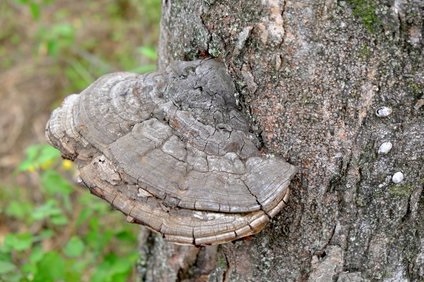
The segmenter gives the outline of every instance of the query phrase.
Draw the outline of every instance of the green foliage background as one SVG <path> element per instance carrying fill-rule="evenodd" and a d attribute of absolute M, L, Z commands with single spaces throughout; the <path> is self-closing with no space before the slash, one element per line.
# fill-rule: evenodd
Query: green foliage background
<path fill-rule="evenodd" d="M 62 160 L 58 151 L 45 143 L 28 145 L 18 165 L 11 170 L 1 170 L 3 180 L 0 185 L 0 281 L 132 281 L 136 280 L 135 265 L 138 259 L 137 244 L 138 227 L 125 222 L 124 216 L 76 184 L 76 172 L 71 162 Z M 156 46 L 160 13 L 160 0 L 111 0 L 89 1 L 41 0 L 3 0 L 0 5 L 0 76 L 24 60 L 31 60 L 34 65 L 41 64 L 48 67 L 42 71 L 48 74 L 47 80 L 58 81 L 57 93 L 47 93 L 52 104 L 48 111 L 54 108 L 66 95 L 80 91 L 102 74 L 115 71 L 145 72 L 155 70 Z M 26 178 L 28 186 L 21 186 L 15 178 Z"/>

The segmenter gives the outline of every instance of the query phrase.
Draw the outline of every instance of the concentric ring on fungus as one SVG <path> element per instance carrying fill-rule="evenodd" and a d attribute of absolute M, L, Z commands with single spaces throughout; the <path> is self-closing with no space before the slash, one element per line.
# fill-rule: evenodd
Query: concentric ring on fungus
<path fill-rule="evenodd" d="M 290 181 L 296 172 L 296 168 L 278 157 L 261 154 L 257 147 L 259 142 L 249 130 L 249 125 L 244 115 L 236 106 L 234 85 L 223 64 L 214 59 L 188 62 L 175 62 L 164 71 L 143 75 L 128 73 L 114 73 L 103 76 L 78 95 L 71 95 L 52 114 L 46 128 L 46 135 L 52 145 L 58 148 L 64 157 L 71 159 L 78 165 L 82 182 L 97 196 L 109 202 L 116 208 L 126 214 L 129 221 L 144 225 L 162 234 L 165 239 L 176 243 L 202 245 L 223 243 L 254 234 L 262 230 L 266 223 L 282 209 L 288 198 Z"/>

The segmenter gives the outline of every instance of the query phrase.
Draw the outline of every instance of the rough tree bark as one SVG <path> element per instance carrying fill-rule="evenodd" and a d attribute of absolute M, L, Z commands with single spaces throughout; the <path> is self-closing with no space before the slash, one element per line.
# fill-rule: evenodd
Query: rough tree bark
<path fill-rule="evenodd" d="M 251 118 L 252 126 L 261 136 L 267 150 L 280 155 L 300 169 L 291 186 L 292 193 L 287 207 L 259 234 L 252 238 L 214 247 L 192 247 L 172 245 L 144 230 L 141 234 L 141 251 L 140 276 L 147 281 L 424 281 L 424 226 L 423 167 L 424 145 L 423 101 L 424 67 L 423 37 L 424 3 L 419 0 L 278 1 L 274 0 L 250 1 L 210 0 L 163 0 L 159 67 L 163 68 L 174 60 L 192 60 L 208 56 L 219 58 L 225 63 L 237 86 L 241 107 Z M 375 112 L 383 105 L 393 110 L 390 116 L 380 118 Z M 389 141 L 394 147 L 386 154 L 378 153 L 379 145 Z M 402 172 L 405 179 L 396 185 L 391 178 L 397 172 Z"/>

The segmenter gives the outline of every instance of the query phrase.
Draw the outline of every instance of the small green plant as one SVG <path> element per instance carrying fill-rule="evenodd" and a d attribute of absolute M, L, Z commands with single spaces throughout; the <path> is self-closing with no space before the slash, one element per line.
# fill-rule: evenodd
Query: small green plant
<path fill-rule="evenodd" d="M 18 173 L 28 174 L 37 179 L 40 187 L 40 193 L 37 197 L 39 201 L 30 201 L 32 192 L 18 186 L 11 189 L 22 189 L 21 197 L 2 205 L 6 220 L 10 222 L 18 222 L 19 230 L 11 230 L 0 243 L 0 281 L 70 281 L 92 281 L 96 282 L 111 281 L 128 281 L 133 274 L 134 265 L 138 258 L 136 234 L 137 228 L 122 221 L 122 215 L 111 211 L 110 206 L 96 198 L 80 188 L 75 187 L 64 175 L 72 176 L 73 169 L 71 161 L 61 161 L 59 151 L 47 145 L 32 145 L 26 151 L 26 157 L 18 168 Z"/>
<path fill-rule="evenodd" d="M 38 20 L 40 18 L 41 12 L 43 7 L 54 2 L 54 0 L 15 0 L 16 3 L 22 5 L 27 6 L 30 12 L 32 17 L 34 20 Z"/>
<path fill-rule="evenodd" d="M 75 42 L 75 35 L 76 31 L 73 25 L 66 23 L 58 23 L 51 26 L 43 26 L 39 28 L 38 32 L 38 36 L 41 50 L 45 50 L 48 56 L 57 57 L 62 54 L 66 49 L 70 49 Z"/>
<path fill-rule="evenodd" d="M 368 31 L 373 32 L 374 32 L 380 23 L 380 20 L 376 14 L 376 6 L 375 1 L 365 0 L 348 0 L 347 2 L 351 4 L 353 11 L 353 13 L 355 16 L 360 18 L 363 24 L 367 29 Z"/>

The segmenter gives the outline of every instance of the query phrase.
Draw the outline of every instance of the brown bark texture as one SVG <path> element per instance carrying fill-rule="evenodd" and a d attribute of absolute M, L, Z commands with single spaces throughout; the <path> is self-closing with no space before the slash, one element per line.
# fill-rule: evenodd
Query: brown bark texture
<path fill-rule="evenodd" d="M 424 146 L 424 41 L 423 36 L 424 2 L 416 0 L 371 1 L 351 0 L 346 1 L 210 0 L 163 0 L 159 68 L 163 69 L 173 61 L 213 57 L 224 62 L 236 85 L 240 104 L 251 120 L 253 130 L 261 137 L 266 150 L 279 155 L 300 169 L 291 185 L 291 194 L 288 204 L 262 232 L 251 238 L 216 246 L 198 248 L 170 244 L 144 230 L 140 234 L 141 248 L 140 276 L 145 281 L 424 281 L 424 199 L 423 194 L 424 172 L 423 166 Z M 380 147 L 385 141 L 392 144 L 391 151 Z M 396 172 L 403 173 L 403 179 L 392 179 Z"/>

